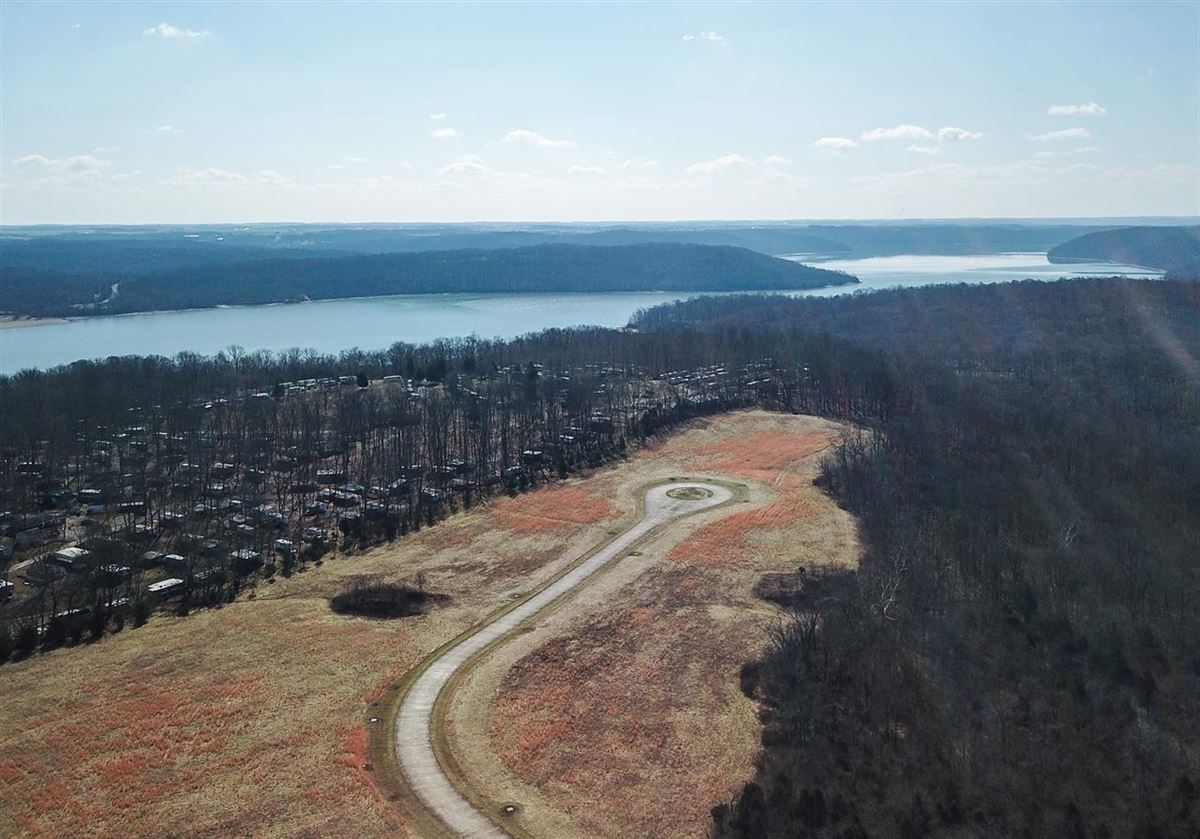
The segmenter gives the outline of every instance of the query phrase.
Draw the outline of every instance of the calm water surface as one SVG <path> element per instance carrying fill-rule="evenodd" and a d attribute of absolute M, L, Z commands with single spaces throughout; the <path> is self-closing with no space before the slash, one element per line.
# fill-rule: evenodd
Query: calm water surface
<path fill-rule="evenodd" d="M 183 350 L 210 355 L 235 344 L 250 350 L 301 347 L 332 353 L 352 346 L 380 350 L 399 340 L 416 343 L 452 336 L 511 337 L 540 329 L 585 324 L 612 327 L 624 325 L 637 309 L 698 295 L 694 293 L 644 293 L 484 295 L 458 294 L 384 297 L 266 306 L 254 306 L 89 318 L 69 323 L 0 329 L 0 375 L 32 367 L 46 368 L 80 359 L 131 354 L 173 355 Z M 1096 274 L 1158 277 L 1161 271 L 1108 264 L 1050 265 L 1042 253 L 975 256 L 901 256 L 820 262 L 819 266 L 856 274 L 862 282 L 858 285 L 813 290 L 796 294 L 828 296 L 863 290 L 950 283 L 985 283 L 1027 278 L 1045 279 Z"/>

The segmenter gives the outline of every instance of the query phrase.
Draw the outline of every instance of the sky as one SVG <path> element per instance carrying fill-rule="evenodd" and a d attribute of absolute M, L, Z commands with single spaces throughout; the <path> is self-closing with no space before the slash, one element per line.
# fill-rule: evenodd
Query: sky
<path fill-rule="evenodd" d="M 863 218 L 1070 217 L 1200 214 L 1200 3 L 877 3 L 735 4 L 67 3 L 0 1 L 0 223 L 398 222 Z"/>

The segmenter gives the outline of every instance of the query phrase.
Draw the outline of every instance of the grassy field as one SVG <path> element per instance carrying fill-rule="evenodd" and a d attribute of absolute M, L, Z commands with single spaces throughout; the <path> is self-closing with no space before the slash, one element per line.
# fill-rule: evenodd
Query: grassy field
<path fill-rule="evenodd" d="M 183 618 L 161 617 L 103 640 L 0 667 L 0 831 L 30 836 L 111 835 L 405 836 L 404 814 L 376 791 L 367 751 L 369 718 L 381 692 L 426 654 L 514 595 L 528 590 L 636 515 L 632 488 L 668 474 L 723 474 L 757 486 L 753 505 L 718 522 L 698 518 L 690 536 L 660 557 L 653 548 L 586 591 L 577 613 L 564 610 L 560 620 L 570 632 L 538 640 L 537 652 L 497 675 L 500 699 L 468 716 L 485 736 L 493 734 L 496 770 L 545 799 L 545 814 L 592 835 L 695 832 L 709 806 L 748 774 L 757 730 L 752 704 L 737 693 L 737 667 L 759 647 L 772 611 L 749 594 L 758 573 L 808 563 L 853 561 L 856 545 L 850 520 L 810 486 L 812 454 L 827 443 L 834 425 L 805 418 L 749 413 L 708 421 L 591 478 L 497 502 L 365 555 L 335 558 L 290 579 L 264 584 L 235 604 Z M 421 617 L 382 622 L 334 615 L 327 602 L 350 575 L 368 573 L 405 582 L 424 571 L 428 588 L 452 598 Z M 590 608 L 611 595 L 616 596 L 602 613 Z"/>
<path fill-rule="evenodd" d="M 715 475 L 744 481 L 751 491 L 745 510 L 716 512 L 676 526 L 644 546 L 528 634 L 505 647 L 464 684 L 451 713 L 456 758 L 472 785 L 520 806 L 520 824 L 530 835 L 564 837 L 707 836 L 710 806 L 730 797 L 752 773 L 759 733 L 755 707 L 739 690 L 741 663 L 755 658 L 779 612 L 753 595 L 754 582 L 764 573 L 856 564 L 859 548 L 852 519 L 812 486 L 818 456 L 841 430 L 833 424 L 811 418 L 751 413 L 711 420 L 641 455 L 633 465 L 598 476 L 591 484 L 593 492 L 622 499 L 633 482 L 674 474 Z"/>

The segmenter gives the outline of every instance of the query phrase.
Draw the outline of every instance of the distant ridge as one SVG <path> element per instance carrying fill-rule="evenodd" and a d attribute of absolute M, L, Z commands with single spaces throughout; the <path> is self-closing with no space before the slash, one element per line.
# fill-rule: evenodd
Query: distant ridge
<path fill-rule="evenodd" d="M 241 262 L 275 258 L 527 247 L 546 244 L 611 245 L 671 243 L 737 246 L 773 256 L 795 254 L 837 259 L 906 254 L 975 254 L 1005 252 L 1041 252 L 1079 236 L 1123 225 L 972 220 L 959 222 L 913 221 L 890 223 L 668 223 L 483 225 L 459 224 L 392 225 L 382 224 L 348 225 L 296 224 L 258 225 L 156 225 L 125 227 L 0 227 L 0 268 L 24 267 L 38 270 L 70 272 L 108 270 L 132 273 L 152 273 L 186 265 Z M 1123 226 L 1141 226 L 1145 223 L 1129 222 Z"/>
<path fill-rule="evenodd" d="M 189 265 L 151 273 L 62 273 L 22 269 L 6 270 L 0 280 L 0 299 L 8 313 L 31 316 L 71 316 L 405 294 L 474 293 L 797 290 L 858 282 L 855 277 L 734 247 L 670 243 L 613 246 L 549 245 L 491 250 L 466 250 L 297 258 L 276 258 L 239 263 Z"/>
<path fill-rule="evenodd" d="M 1179 226 L 1175 227 L 1146 226 L 1124 228 L 1087 234 L 1052 248 L 1048 253 L 1049 261 L 1057 263 L 1084 260 L 1094 261 L 1098 260 L 1145 266 L 1164 270 L 1172 278 L 1200 280 L 1200 227 Z"/>

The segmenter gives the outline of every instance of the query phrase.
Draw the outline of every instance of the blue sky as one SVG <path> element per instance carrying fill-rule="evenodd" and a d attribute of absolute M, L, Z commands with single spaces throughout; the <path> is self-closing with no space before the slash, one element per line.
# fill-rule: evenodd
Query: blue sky
<path fill-rule="evenodd" d="M 853 4 L 443 4 L 24 3 L 5 0 L 0 12 L 0 223 L 564 220 L 751 218 L 872 218 L 1163 215 L 1200 214 L 1200 3 Z"/>

